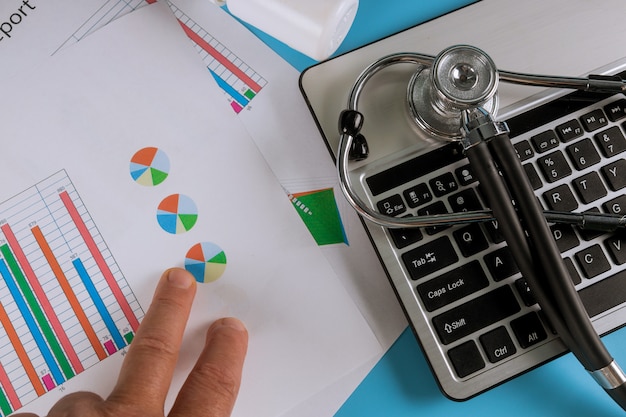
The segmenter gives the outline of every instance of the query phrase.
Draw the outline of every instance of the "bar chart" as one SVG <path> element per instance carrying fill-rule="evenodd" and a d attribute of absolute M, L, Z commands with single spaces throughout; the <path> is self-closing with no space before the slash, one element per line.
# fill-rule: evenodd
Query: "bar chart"
<path fill-rule="evenodd" d="M 66 172 L 59 172 L 0 204 L 0 415 L 5 416 L 70 379 L 130 344 L 143 314 L 142 310 Z"/>
<path fill-rule="evenodd" d="M 244 110 L 267 83 L 267 81 L 249 66 L 240 58 L 188 16 L 179 8 L 171 2 L 168 2 L 170 8 L 178 20 L 183 30 L 194 44 L 197 51 L 218 85 L 225 93 L 232 108 L 237 114 Z"/>

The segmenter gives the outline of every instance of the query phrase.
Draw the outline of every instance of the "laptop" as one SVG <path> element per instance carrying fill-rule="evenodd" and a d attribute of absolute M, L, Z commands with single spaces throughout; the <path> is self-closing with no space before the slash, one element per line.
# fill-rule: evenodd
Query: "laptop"
<path fill-rule="evenodd" d="M 494 222 L 422 229 L 388 229 L 363 220 L 363 224 L 387 275 L 388 279 L 444 395 L 455 400 L 466 400 L 568 352 L 541 312 Z M 299 87 L 333 159 L 336 155 L 339 138 L 337 128 L 339 113 L 346 108 L 349 92 L 362 70 L 381 57 L 400 52 L 418 52 L 433 55 L 452 45 L 471 44 L 488 53 L 499 68 L 517 72 L 575 76 L 594 74 L 626 76 L 625 24 L 626 3 L 616 0 L 594 3 L 583 0 L 526 1 L 522 3 L 509 0 L 484 0 L 308 68 L 301 75 Z M 626 96 L 622 94 L 593 94 L 499 83 L 497 119 L 508 123 L 510 136 L 538 197 L 545 210 L 620 212 L 626 209 Z M 411 64 L 399 64 L 378 73 L 362 92 L 359 109 L 365 116 L 363 131 L 371 150 L 368 159 L 350 164 L 350 175 L 356 192 L 374 211 L 394 207 L 392 214 L 399 217 L 486 208 L 468 163 L 457 144 L 426 140 L 409 119 L 406 100 L 407 85 L 416 68 Z M 626 234 L 583 231 L 572 226 L 556 224 L 550 226 L 577 289 L 597 331 L 604 336 L 626 324 Z"/>

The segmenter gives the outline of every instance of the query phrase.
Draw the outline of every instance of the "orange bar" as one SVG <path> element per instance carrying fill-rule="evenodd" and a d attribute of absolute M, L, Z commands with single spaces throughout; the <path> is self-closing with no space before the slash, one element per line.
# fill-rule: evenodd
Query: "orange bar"
<path fill-rule="evenodd" d="M 96 334 L 78 300 L 65 275 L 45 238 L 39 226 L 34 226 L 31 230 L 38 244 L 60 285 L 89 340 L 97 355 L 100 360 L 104 360 L 107 356 Z M 82 372 L 84 368 L 76 357 L 77 364 L 72 361 L 76 373 Z"/>
<path fill-rule="evenodd" d="M 0 302 L 0 322 L 4 328 L 18 357 L 24 368 L 28 377 L 38 396 L 45 394 L 46 392 L 22 344 L 18 335 L 9 318 L 3 305 Z"/>

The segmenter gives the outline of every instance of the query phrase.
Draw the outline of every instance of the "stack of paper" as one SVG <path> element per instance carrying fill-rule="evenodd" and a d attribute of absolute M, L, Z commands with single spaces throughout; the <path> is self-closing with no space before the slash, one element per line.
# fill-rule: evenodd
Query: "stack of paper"
<path fill-rule="evenodd" d="M 204 69 L 184 32 L 165 3 L 144 7 L 113 22 L 48 59 L 26 57 L 22 68 L 14 62 L 29 35 L 42 29 L 65 43 L 60 20 L 45 26 L 47 13 L 67 15 L 75 4 L 31 4 L 34 8 L 13 29 L 13 37 L 0 40 L 0 55 L 11 64 L 3 75 L 2 128 L 3 132 L 0 198 L 0 303 L 9 317 L 0 321 L 0 364 L 7 374 L 0 382 L 8 397 L 1 412 L 20 410 L 45 414 L 52 403 L 68 392 L 87 388 L 105 396 L 114 382 L 125 350 L 149 304 L 156 281 L 165 268 L 176 265 L 202 271 L 201 277 L 215 282 L 200 284 L 173 388 L 175 393 L 202 347 L 205 329 L 213 319 L 230 314 L 241 318 L 250 330 L 250 347 L 235 416 L 274 416 L 283 414 L 382 353 L 381 347 L 362 314 L 308 231 L 232 108 L 223 105 L 223 94 Z M 22 3 L 2 6 L 4 19 L 17 21 Z"/>

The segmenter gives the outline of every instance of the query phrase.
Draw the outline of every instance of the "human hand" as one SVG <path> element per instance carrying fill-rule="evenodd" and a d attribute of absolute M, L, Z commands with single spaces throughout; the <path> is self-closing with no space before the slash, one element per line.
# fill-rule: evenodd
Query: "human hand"
<path fill-rule="evenodd" d="M 124 360 L 117 383 L 106 400 L 91 392 L 77 392 L 66 396 L 53 405 L 47 417 L 163 417 L 165 400 L 168 392 L 177 360 L 183 334 L 196 290 L 196 280 L 185 269 L 173 268 L 164 273 L 157 287 L 151 304 L 140 326 Z M 231 414 L 239 389 L 244 359 L 247 350 L 248 334 L 243 324 L 235 318 L 224 318 L 213 323 L 207 332 L 205 346 L 196 363 L 178 394 L 168 417 L 227 417 Z M 38 417 L 30 413 L 18 413 L 12 417 Z"/>

